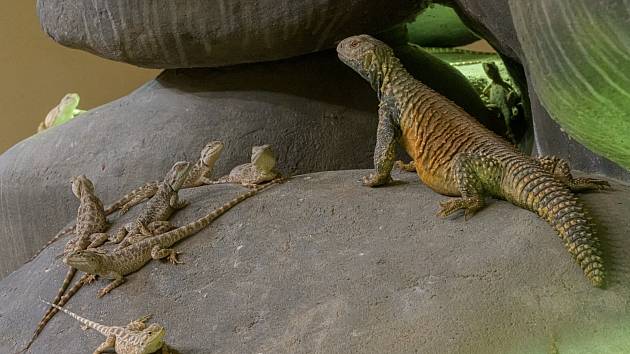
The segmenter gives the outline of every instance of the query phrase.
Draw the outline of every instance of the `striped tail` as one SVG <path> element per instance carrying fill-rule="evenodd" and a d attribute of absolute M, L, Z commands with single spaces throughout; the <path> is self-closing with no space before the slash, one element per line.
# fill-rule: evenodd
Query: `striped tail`
<path fill-rule="evenodd" d="M 50 303 L 44 300 L 40 299 L 40 301 L 49 305 L 56 309 L 65 313 L 85 325 L 96 330 L 105 335 L 109 334 L 109 327 L 87 319 L 76 314 L 68 310 L 63 307 Z"/>
<path fill-rule="evenodd" d="M 63 292 L 59 292 L 58 295 L 53 302 L 59 306 L 64 306 L 69 300 L 73 295 L 77 293 L 90 276 L 89 274 L 84 274 L 82 278 L 78 281 L 75 284 L 72 288 L 70 288 L 66 294 L 62 296 L 58 296 Z M 32 344 L 38 336 L 43 330 L 47 324 L 54 316 L 59 310 L 55 307 L 51 305 L 51 307 L 46 313 L 40 321 L 31 339 L 23 351 L 29 349 Z"/>
<path fill-rule="evenodd" d="M 154 195 L 157 190 L 159 182 L 154 180 L 153 182 L 149 182 L 137 188 L 126 194 L 105 209 L 105 215 L 109 215 L 116 211 L 136 197 L 136 196 L 141 194 L 146 196 L 150 196 Z"/>
<path fill-rule="evenodd" d="M 599 241 L 583 205 L 573 193 L 561 182 L 545 171 L 537 167 L 529 166 L 521 169 L 516 168 L 519 172 L 515 174 L 514 189 L 517 193 L 515 203 L 535 212 L 549 223 L 559 235 L 568 251 L 582 269 L 584 274 L 595 287 L 604 287 L 605 272 L 599 248 Z"/>
<path fill-rule="evenodd" d="M 289 177 L 279 177 L 263 185 L 241 194 L 226 203 L 220 207 L 214 210 L 205 216 L 195 221 L 176 229 L 163 234 L 159 237 L 166 241 L 161 243 L 171 245 L 180 240 L 196 233 L 203 229 L 220 216 L 241 202 L 276 184 L 285 182 Z"/>

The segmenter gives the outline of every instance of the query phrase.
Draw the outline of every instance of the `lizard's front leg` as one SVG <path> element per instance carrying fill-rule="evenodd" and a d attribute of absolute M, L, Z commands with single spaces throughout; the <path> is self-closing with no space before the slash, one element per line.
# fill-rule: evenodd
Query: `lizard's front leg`
<path fill-rule="evenodd" d="M 105 287 L 100 290 L 97 295 L 97 298 L 101 298 L 115 288 L 119 286 L 125 282 L 123 275 L 118 273 L 114 273 L 113 275 L 114 279 L 112 282 Z"/>
<path fill-rule="evenodd" d="M 468 153 L 460 153 L 454 158 L 452 170 L 462 197 L 460 198 L 453 198 L 440 203 L 441 208 L 437 215 L 445 217 L 460 209 L 464 209 L 465 219 L 467 220 L 485 205 L 485 195 L 490 191 L 494 190 L 498 191 L 502 173 L 502 167 L 496 160 L 490 157 Z"/>
<path fill-rule="evenodd" d="M 377 131 L 377 139 L 374 154 L 374 162 L 375 172 L 363 178 L 363 183 L 365 186 L 374 187 L 383 185 L 391 181 L 391 171 L 393 167 L 395 158 L 397 129 L 392 120 L 392 113 L 386 104 L 381 103 L 379 110 L 379 121 Z"/>
<path fill-rule="evenodd" d="M 179 198 L 177 194 L 173 194 L 175 195 L 172 195 L 169 201 L 169 205 L 174 209 L 177 210 L 182 209 L 190 204 L 187 201 L 179 199 Z"/>
<path fill-rule="evenodd" d="M 128 324 L 126 326 L 127 329 L 136 331 L 140 331 L 144 330 L 147 326 L 146 327 L 146 323 L 151 317 L 151 315 L 146 315 L 138 319 L 132 321 Z"/>
<path fill-rule="evenodd" d="M 182 264 L 183 262 L 178 260 L 178 255 L 181 253 L 174 250 L 175 249 L 166 248 L 162 248 L 158 245 L 155 245 L 151 251 L 151 255 L 154 260 L 158 260 L 160 259 L 167 258 L 168 261 L 173 264 Z"/>
<path fill-rule="evenodd" d="M 96 248 L 102 245 L 109 239 L 109 235 L 106 233 L 95 233 L 90 236 L 91 242 L 88 246 L 88 248 Z"/>
<path fill-rule="evenodd" d="M 415 172 L 417 171 L 416 169 L 415 162 L 416 161 L 412 160 L 408 163 L 405 163 L 401 160 L 399 160 L 395 162 L 395 166 L 396 166 L 402 171 L 411 172 Z"/>
<path fill-rule="evenodd" d="M 109 240 L 113 243 L 117 244 L 121 242 L 133 227 L 134 225 L 133 223 L 130 223 L 126 224 L 117 231 L 116 234 L 112 235 L 112 238 Z"/>

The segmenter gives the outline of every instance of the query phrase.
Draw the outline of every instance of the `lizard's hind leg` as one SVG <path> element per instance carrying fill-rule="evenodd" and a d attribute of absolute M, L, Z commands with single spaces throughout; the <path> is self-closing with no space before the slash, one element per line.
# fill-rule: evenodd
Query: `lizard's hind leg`
<path fill-rule="evenodd" d="M 537 159 L 540 164 L 544 169 L 552 174 L 554 178 L 565 184 L 572 192 L 579 192 L 597 190 L 602 190 L 610 188 L 610 185 L 607 181 L 599 179 L 584 177 L 573 177 L 569 164 L 566 160 L 553 156 L 544 156 Z"/>
<path fill-rule="evenodd" d="M 98 348 L 92 353 L 95 354 L 100 354 L 106 352 L 111 349 L 115 349 L 115 345 L 116 339 L 114 335 L 109 335 L 104 342 L 100 344 Z"/>
<path fill-rule="evenodd" d="M 463 208 L 466 221 L 485 205 L 485 195 L 497 194 L 500 184 L 502 173 L 502 167 L 495 159 L 482 155 L 466 153 L 460 153 L 454 158 L 452 170 L 462 197 L 449 199 L 440 203 L 441 208 L 437 215 L 445 217 Z"/>

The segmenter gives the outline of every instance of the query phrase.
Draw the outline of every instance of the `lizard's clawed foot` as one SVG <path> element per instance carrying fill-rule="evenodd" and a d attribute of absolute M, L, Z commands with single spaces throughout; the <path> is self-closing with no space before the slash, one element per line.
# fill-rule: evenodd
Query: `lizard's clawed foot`
<path fill-rule="evenodd" d="M 570 190 L 578 192 L 583 191 L 606 190 L 612 188 L 609 182 L 604 180 L 584 177 L 585 178 L 574 178 L 570 183 Z"/>
<path fill-rule="evenodd" d="M 97 294 L 97 298 L 101 298 L 106 295 L 106 294 L 110 291 L 104 288 L 100 290 L 99 291 Z"/>
<path fill-rule="evenodd" d="M 96 280 L 97 276 L 93 274 L 89 274 L 85 277 L 84 282 L 86 284 L 90 284 Z"/>
<path fill-rule="evenodd" d="M 416 172 L 415 162 L 413 160 L 408 163 L 405 163 L 401 160 L 397 160 L 394 164 L 395 167 L 402 171 L 411 172 Z"/>
<path fill-rule="evenodd" d="M 121 206 L 118 213 L 119 217 L 124 215 L 125 214 L 129 211 L 130 207 L 125 204 L 126 205 Z"/>
<path fill-rule="evenodd" d="M 181 252 L 174 251 L 172 252 L 171 252 L 167 258 L 168 262 L 169 262 L 172 264 L 183 264 L 184 262 L 179 260 L 178 257 L 179 254 L 181 254 Z"/>
<path fill-rule="evenodd" d="M 390 175 L 383 176 L 381 175 L 375 174 L 371 174 L 368 176 L 363 177 L 362 182 L 363 186 L 376 187 L 381 186 L 393 181 Z"/>
<path fill-rule="evenodd" d="M 446 217 L 459 210 L 464 209 L 465 220 L 469 220 L 477 211 L 483 207 L 483 202 L 477 198 L 455 198 L 444 201 L 440 203 L 440 210 L 437 215 L 441 217 Z"/>

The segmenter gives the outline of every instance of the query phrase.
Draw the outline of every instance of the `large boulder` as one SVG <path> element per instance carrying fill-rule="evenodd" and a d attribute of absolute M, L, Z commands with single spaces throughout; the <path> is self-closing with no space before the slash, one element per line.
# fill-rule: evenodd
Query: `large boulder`
<path fill-rule="evenodd" d="M 149 0 L 111 2 L 107 0 L 37 0 L 37 9 L 42 27 L 47 34 L 60 44 L 90 52 L 105 58 L 125 62 L 144 67 L 159 68 L 213 67 L 286 58 L 333 47 L 337 41 L 354 34 L 367 33 L 377 33 L 405 21 L 413 19 L 429 2 L 424 0 L 361 0 L 357 1 L 323 0 L 313 1 L 295 0 L 291 1 L 269 0 L 184 0 L 160 2 Z"/>
<path fill-rule="evenodd" d="M 216 175 L 226 174 L 235 165 L 250 161 L 251 145 L 272 144 L 277 155 L 281 172 L 290 174 L 320 171 L 371 167 L 376 132 L 378 100 L 370 85 L 340 62 L 332 50 L 283 61 L 245 65 L 220 69 L 187 69 L 169 70 L 130 95 L 88 112 L 68 123 L 45 131 L 19 143 L 0 157 L 0 194 L 2 201 L 0 212 L 0 254 L 0 276 L 6 275 L 27 259 L 59 229 L 76 215 L 76 198 L 71 194 L 68 181 L 73 175 L 84 174 L 94 181 L 99 196 L 108 203 L 144 182 L 159 179 L 176 160 L 195 160 L 206 141 L 217 139 L 223 140 L 227 146 L 216 166 Z M 482 116 L 484 107 L 473 89 L 462 90 L 465 79 L 445 63 L 425 60 L 427 55 L 410 48 L 403 50 L 405 62 L 425 82 L 441 82 L 436 88 L 477 116 Z"/>
<path fill-rule="evenodd" d="M 413 173 L 393 175 L 404 182 L 373 190 L 362 186 L 359 181 L 369 170 L 319 173 L 299 176 L 238 205 L 200 233 L 175 245 L 185 263 L 175 266 L 154 261 L 127 278 L 127 282 L 102 299 L 95 299 L 96 291 L 108 283 L 102 279 L 84 288 L 66 305 L 69 309 L 105 324 L 122 324 L 148 313 L 167 328 L 167 341 L 182 354 L 227 353 L 547 353 L 553 337 L 560 353 L 624 353 L 628 346 L 629 287 L 630 249 L 630 187 L 614 184 L 615 191 L 581 195 L 602 229 L 601 238 L 612 249 L 605 258 L 609 268 L 609 286 L 605 289 L 592 288 L 550 227 L 536 215 L 505 202 L 494 201 L 467 222 L 462 218 L 437 219 L 438 202 L 445 199 L 421 184 Z M 52 299 L 67 269 L 55 256 L 63 249 L 61 241 L 45 251 L 38 258 L 0 281 L 0 353 L 13 353 L 25 344 L 46 308 L 38 299 Z M 83 332 L 75 320 L 58 313 L 32 347 L 32 353 L 89 353 L 105 338 L 94 331 Z M 175 215 L 174 222 L 179 225 L 198 218 L 244 190 L 237 186 L 208 186 L 181 192 L 192 204 Z M 137 207 L 115 226 L 136 215 Z"/>
<path fill-rule="evenodd" d="M 579 19 L 574 18 L 576 4 L 562 1 L 519 1 L 501 0 L 493 1 L 491 7 L 486 0 L 441 0 L 446 4 L 452 6 L 473 31 L 488 41 L 503 57 L 522 91 L 528 94 L 525 103 L 530 109 L 534 132 L 536 152 L 541 155 L 557 155 L 566 159 L 572 164 L 588 171 L 630 181 L 630 172 L 627 168 L 629 156 L 627 111 L 622 110 L 628 105 L 627 94 L 611 83 L 618 84 L 624 76 L 610 73 L 615 70 L 615 66 L 600 66 L 609 62 L 625 63 L 623 58 L 618 56 L 619 51 L 608 47 L 611 42 L 604 37 L 617 33 L 615 40 L 627 42 L 623 12 L 614 10 L 621 5 L 608 6 L 600 2 L 579 1 L 585 5 L 579 11 Z M 608 32 L 595 29 L 591 32 L 599 39 L 579 38 L 584 32 L 577 34 L 576 28 L 586 31 L 591 27 L 573 24 L 578 22 L 583 23 L 589 16 L 611 28 Z M 586 89 L 576 91 L 578 80 L 583 87 L 591 84 L 617 105 L 592 103 L 593 95 Z M 579 60 L 566 64 L 562 56 L 562 51 Z M 596 61 L 584 54 L 584 50 L 601 60 Z M 613 23 L 609 23 L 608 12 L 612 15 Z M 552 20 L 545 20 L 544 15 L 551 16 Z M 514 18 L 519 18 L 516 27 Z M 600 154 L 616 161 L 612 162 Z M 584 148 L 584 142 L 590 149 Z M 593 66 L 594 61 L 600 64 Z M 571 17 L 563 17 L 568 13 Z"/>
<path fill-rule="evenodd" d="M 510 8 L 513 15 L 514 23 L 523 54 L 521 60 L 527 66 L 528 75 L 539 99 L 554 119 L 572 137 L 592 150 L 630 170 L 630 78 L 627 74 L 630 70 L 630 41 L 628 17 L 628 3 L 616 2 L 600 2 L 588 0 L 561 1 L 533 0 L 527 1 L 509 0 Z"/>

